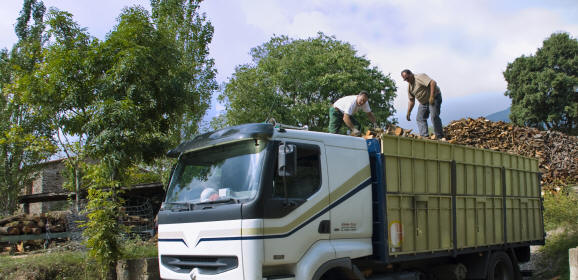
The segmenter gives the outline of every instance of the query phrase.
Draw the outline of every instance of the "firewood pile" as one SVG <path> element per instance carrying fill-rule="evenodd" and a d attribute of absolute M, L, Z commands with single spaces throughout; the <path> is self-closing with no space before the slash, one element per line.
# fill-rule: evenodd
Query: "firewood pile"
<path fill-rule="evenodd" d="M 16 235 L 37 234 L 41 234 L 46 232 L 50 232 L 54 233 L 59 232 L 65 232 L 67 223 L 67 211 L 55 211 L 47 213 L 29 215 L 25 214 L 21 214 L 5 218 L 0 221 L 0 235 Z"/>
<path fill-rule="evenodd" d="M 550 131 L 541 131 L 534 128 L 520 127 L 504 122 L 493 122 L 483 118 L 473 119 L 469 118 L 452 122 L 444 128 L 444 132 L 450 143 L 474 146 L 476 147 L 517 154 L 530 157 L 535 157 L 539 159 L 539 167 L 542 174 L 542 184 L 548 184 L 553 183 L 556 179 L 578 181 L 578 137 L 574 136 L 568 136 L 560 132 Z"/>
<path fill-rule="evenodd" d="M 129 214 L 126 212 L 126 208 L 122 207 L 120 210 L 121 214 L 119 218 L 120 222 L 125 225 L 131 227 L 142 226 L 146 226 L 151 224 L 151 219 L 137 215 L 133 215 Z"/>
<path fill-rule="evenodd" d="M 578 182 L 578 136 L 568 136 L 562 133 L 553 131 L 541 131 L 534 128 L 520 127 L 504 122 L 493 122 L 482 117 L 477 119 L 463 119 L 452 122 L 444 128 L 445 139 L 436 139 L 455 144 L 465 145 L 522 155 L 539 159 L 539 167 L 542 174 L 542 185 L 550 185 L 562 181 L 569 181 Z M 405 129 L 395 126 L 391 126 L 384 130 L 369 130 L 364 138 L 378 138 L 384 134 L 415 138 L 424 138 L 412 133 L 412 129 Z M 433 134 L 429 139 L 436 140 Z"/>

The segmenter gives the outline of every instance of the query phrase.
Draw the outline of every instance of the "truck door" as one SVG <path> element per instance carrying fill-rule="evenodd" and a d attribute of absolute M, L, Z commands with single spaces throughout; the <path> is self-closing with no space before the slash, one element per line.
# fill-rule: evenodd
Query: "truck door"
<path fill-rule="evenodd" d="M 351 252 L 351 248 L 363 248 L 358 254 L 362 255 L 368 253 L 363 250 L 367 250 L 371 251 L 371 239 L 373 231 L 372 211 L 371 169 L 366 147 L 349 148 L 326 146 L 326 153 L 328 164 L 329 176 L 330 202 L 332 206 L 331 211 L 331 239 L 335 240 L 333 243 L 339 257 L 339 250 L 355 256 L 356 252 Z M 364 245 L 357 244 L 343 250 L 337 249 L 345 247 L 338 245 L 338 240 L 353 242 L 354 239 L 361 240 Z"/>
<path fill-rule="evenodd" d="M 329 224 L 330 216 L 327 208 L 329 199 L 328 183 L 326 171 L 326 165 L 325 150 L 322 143 L 302 140 L 294 141 L 277 142 L 278 147 L 288 147 L 296 151 L 296 166 L 294 174 L 284 174 L 276 168 L 272 186 L 272 190 L 265 204 L 264 235 L 264 265 L 276 265 L 290 263 L 296 263 L 307 250 L 316 242 L 323 239 L 329 240 Z M 293 160 L 291 156 L 287 156 L 287 161 Z"/>

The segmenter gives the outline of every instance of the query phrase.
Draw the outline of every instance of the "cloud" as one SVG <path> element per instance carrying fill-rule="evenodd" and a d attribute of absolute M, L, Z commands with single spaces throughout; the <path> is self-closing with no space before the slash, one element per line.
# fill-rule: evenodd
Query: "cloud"
<path fill-rule="evenodd" d="M 234 25 L 237 32 L 247 26 L 263 37 L 253 47 L 264 43 L 274 34 L 300 38 L 313 37 L 319 30 L 340 40 L 350 43 L 384 73 L 390 73 L 398 87 L 398 96 L 393 103 L 400 116 L 404 116 L 407 105 L 407 84 L 401 80 L 399 73 L 402 69 L 409 68 L 417 72 L 426 72 L 440 84 L 445 100 L 490 93 L 495 102 L 501 103 L 493 106 L 480 105 L 490 110 L 506 108 L 509 104 L 507 98 L 498 98 L 506 89 L 506 83 L 502 75 L 508 63 L 520 56 L 532 54 L 542 45 L 542 41 L 554 32 L 565 31 L 575 37 L 578 32 L 578 20 L 571 14 L 578 6 L 574 1 L 506 1 L 461 1 L 455 0 L 439 1 L 395 0 L 391 1 L 369 0 L 358 1 L 336 0 L 292 1 L 261 1 L 247 0 L 240 3 L 243 22 L 228 23 Z M 233 73 L 233 68 L 219 70 Z M 216 33 L 221 28 L 216 25 Z M 239 60 L 239 64 L 248 62 Z M 221 56 L 215 52 L 215 57 Z"/>
<path fill-rule="evenodd" d="M 211 55 L 215 59 L 219 82 L 225 82 L 232 74 L 236 66 L 251 62 L 250 49 L 266 42 L 274 35 L 287 35 L 293 38 L 306 38 L 314 36 L 320 31 L 353 45 L 360 55 L 364 55 L 385 74 L 390 73 L 398 86 L 398 97 L 394 103 L 398 112 L 407 110 L 406 83 L 401 80 L 398 73 L 405 68 L 427 73 L 441 85 L 445 100 L 483 93 L 503 93 L 507 87 L 502 75 L 508 63 L 520 56 L 533 54 L 542 45 L 542 41 L 554 32 L 565 31 L 575 38 L 578 34 L 578 2 L 574 0 L 562 0 L 462 1 L 456 0 L 430 1 L 408 0 L 313 0 L 309 1 L 259 0 L 213 0 L 202 2 L 201 7 L 215 27 L 213 42 L 210 47 Z M 106 0 L 100 1 L 44 0 L 46 7 L 54 6 L 72 13 L 81 26 L 86 26 L 92 35 L 103 39 L 116 23 L 116 18 L 124 6 L 141 5 L 149 9 L 149 0 Z M 7 1 L 0 12 L 0 47 L 10 48 L 15 41 L 13 27 L 22 3 L 21 1 Z"/>

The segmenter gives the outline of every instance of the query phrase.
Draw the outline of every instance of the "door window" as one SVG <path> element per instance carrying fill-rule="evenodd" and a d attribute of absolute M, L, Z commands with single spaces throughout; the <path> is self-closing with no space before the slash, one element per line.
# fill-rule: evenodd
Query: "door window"
<path fill-rule="evenodd" d="M 287 198 L 306 199 L 318 191 L 321 185 L 321 170 L 320 149 L 317 145 L 298 143 L 286 143 L 296 145 L 297 149 L 297 173 L 293 176 L 280 176 L 276 170 L 273 185 L 273 197 L 285 197 L 285 190 L 287 193 Z"/>

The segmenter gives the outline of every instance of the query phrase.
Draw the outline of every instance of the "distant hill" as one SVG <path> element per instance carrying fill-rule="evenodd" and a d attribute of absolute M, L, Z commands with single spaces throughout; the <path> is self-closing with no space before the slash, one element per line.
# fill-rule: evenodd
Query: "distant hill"
<path fill-rule="evenodd" d="M 510 111 L 510 107 L 508 107 L 508 108 L 502 111 L 496 112 L 486 116 L 485 118 L 492 121 L 497 122 L 497 121 L 510 122 L 509 117 Z"/>

